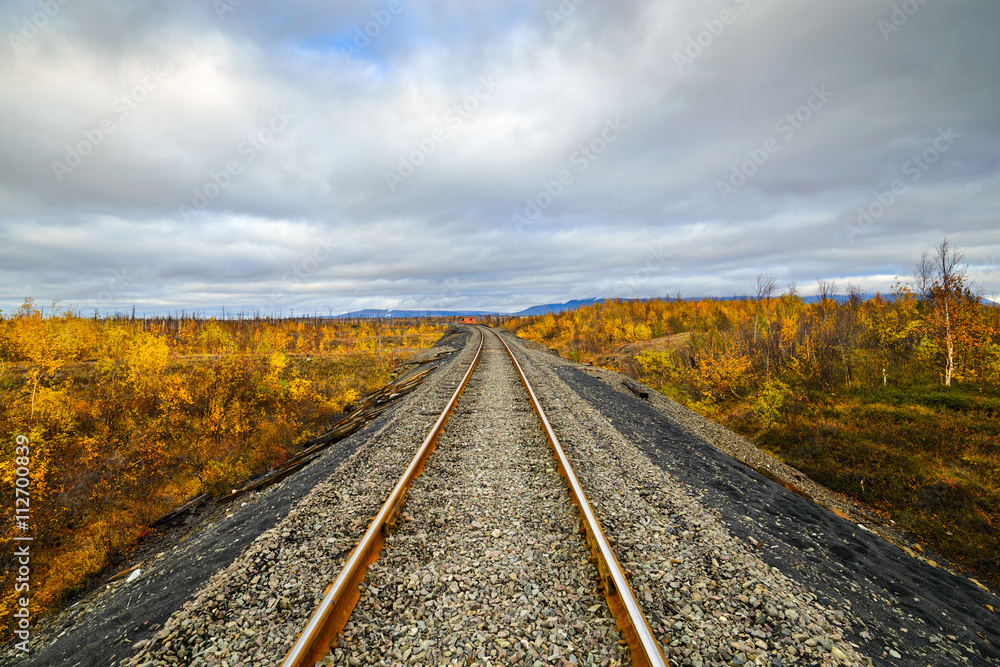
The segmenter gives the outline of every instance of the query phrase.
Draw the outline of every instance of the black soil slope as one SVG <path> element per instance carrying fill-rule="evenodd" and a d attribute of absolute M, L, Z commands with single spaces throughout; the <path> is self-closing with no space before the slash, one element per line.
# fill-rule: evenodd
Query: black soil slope
<path fill-rule="evenodd" d="M 297 474 L 258 497 L 234 503 L 230 513 L 198 529 L 185 540 L 141 570 L 141 575 L 128 586 L 117 586 L 95 599 L 86 599 L 55 618 L 55 629 L 46 628 L 47 632 L 65 633 L 54 642 L 12 663 L 24 667 L 45 667 L 61 665 L 108 665 L 132 656 L 134 643 L 151 637 L 173 613 L 219 570 L 225 568 L 258 536 L 273 526 L 305 495 L 318 483 L 325 479 L 357 446 L 359 438 L 351 438 L 332 446 L 328 453 Z"/>
<path fill-rule="evenodd" d="M 985 606 L 1000 610 L 998 598 L 963 578 L 910 557 L 893 544 L 769 480 L 675 424 L 645 401 L 616 391 L 579 368 L 560 364 L 555 371 L 569 386 L 613 424 L 629 440 L 642 448 L 654 463 L 696 491 L 704 492 L 704 502 L 719 511 L 734 533 L 755 547 L 766 562 L 812 590 L 824 604 L 850 611 L 856 635 L 850 639 L 877 664 L 935 666 L 1000 664 L 1000 617 Z"/>

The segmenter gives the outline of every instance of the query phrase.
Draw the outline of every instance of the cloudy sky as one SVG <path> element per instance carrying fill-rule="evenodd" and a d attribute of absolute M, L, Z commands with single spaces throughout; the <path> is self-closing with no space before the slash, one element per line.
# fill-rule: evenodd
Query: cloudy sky
<path fill-rule="evenodd" d="M 794 0 L 553 0 L 543 1 L 265 0 L 4 0 L 0 14 L 0 304 L 6 313 L 28 297 L 85 310 L 157 312 L 230 309 L 334 313 L 364 307 L 517 309 L 533 304 L 596 296 L 729 295 L 746 293 L 759 272 L 811 295 L 819 278 L 884 291 L 945 235 L 966 253 L 970 274 L 985 294 L 1000 293 L 1000 8 L 994 0 L 844 0 L 819 3 Z"/>

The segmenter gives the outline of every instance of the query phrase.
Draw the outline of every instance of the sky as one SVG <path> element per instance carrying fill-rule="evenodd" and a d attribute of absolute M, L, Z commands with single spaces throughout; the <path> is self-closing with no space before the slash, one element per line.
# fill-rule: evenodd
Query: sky
<path fill-rule="evenodd" d="M 1000 291 L 1000 3 L 990 0 L 845 0 L 812 4 L 794 0 L 559 0 L 527 1 L 265 0 L 5 0 L 0 12 L 0 310 L 8 314 L 27 298 L 81 311 L 191 312 L 336 313 L 363 308 L 517 310 L 528 306 L 588 297 L 729 296 L 749 293 L 756 276 L 764 273 L 808 296 L 822 279 L 884 293 L 943 237 L 965 252 L 969 277 L 987 297 Z"/>

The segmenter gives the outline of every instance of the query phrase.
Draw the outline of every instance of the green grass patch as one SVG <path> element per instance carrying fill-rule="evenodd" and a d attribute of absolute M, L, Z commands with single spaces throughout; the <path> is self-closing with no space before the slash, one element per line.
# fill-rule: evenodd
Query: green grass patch
<path fill-rule="evenodd" d="M 722 418 L 726 425 L 757 441 L 759 445 L 826 486 L 884 512 L 922 542 L 1000 586 L 1000 426 L 994 416 L 997 402 L 992 387 L 963 386 L 956 391 L 888 388 L 850 393 L 835 398 L 817 389 L 786 405 L 783 418 L 764 432 L 732 409 Z"/>

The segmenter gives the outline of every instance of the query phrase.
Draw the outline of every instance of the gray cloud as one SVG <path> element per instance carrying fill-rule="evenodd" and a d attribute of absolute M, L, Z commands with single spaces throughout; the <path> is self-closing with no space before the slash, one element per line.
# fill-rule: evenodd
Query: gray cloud
<path fill-rule="evenodd" d="M 1000 12 L 994 3 L 849 2 L 815 6 L 781 0 L 682 2 L 413 3 L 305 1 L 282 4 L 245 0 L 220 16 L 209 2 L 67 3 L 38 21 L 39 3 L 17 0 L 0 11 L 5 40 L 0 55 L 0 307 L 11 310 L 26 296 L 88 308 L 215 309 L 221 306 L 322 312 L 367 306 L 516 308 L 538 302 L 599 295 L 740 295 L 762 270 L 807 290 L 822 277 L 884 290 L 945 234 L 966 251 L 974 276 L 987 293 L 999 291 L 1000 211 L 1000 51 L 993 34 Z"/>

